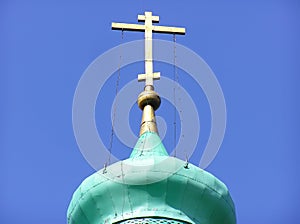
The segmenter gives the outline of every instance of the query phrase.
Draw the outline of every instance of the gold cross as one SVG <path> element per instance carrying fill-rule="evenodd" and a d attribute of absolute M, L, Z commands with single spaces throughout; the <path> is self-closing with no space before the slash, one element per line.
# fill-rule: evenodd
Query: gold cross
<path fill-rule="evenodd" d="M 138 22 L 145 22 L 145 25 L 138 24 L 118 23 L 112 22 L 112 30 L 133 31 L 138 31 L 145 32 L 145 74 L 138 75 L 138 81 L 145 81 L 145 86 L 151 86 L 153 89 L 153 80 L 156 80 L 160 78 L 160 72 L 153 73 L 153 69 L 152 48 L 152 33 L 161 33 L 178 34 L 185 35 L 185 28 L 176 27 L 160 26 L 155 26 L 151 23 L 159 23 L 159 16 L 152 16 L 152 12 L 145 12 L 145 15 L 138 15 Z"/>

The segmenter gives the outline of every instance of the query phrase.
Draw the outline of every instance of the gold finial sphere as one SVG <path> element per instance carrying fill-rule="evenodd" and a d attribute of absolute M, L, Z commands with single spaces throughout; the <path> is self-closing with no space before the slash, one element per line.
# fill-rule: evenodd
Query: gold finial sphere
<path fill-rule="evenodd" d="M 139 94 L 137 102 L 140 109 L 143 110 L 146 105 L 151 105 L 155 111 L 156 110 L 159 108 L 159 107 L 161 103 L 161 100 L 159 96 L 155 91 L 151 90 L 146 90 Z"/>

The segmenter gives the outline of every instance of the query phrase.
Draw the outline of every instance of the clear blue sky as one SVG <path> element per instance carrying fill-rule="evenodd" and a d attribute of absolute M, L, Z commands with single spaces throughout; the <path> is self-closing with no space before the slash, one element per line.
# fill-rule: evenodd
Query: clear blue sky
<path fill-rule="evenodd" d="M 66 211 L 73 192 L 83 179 L 94 172 L 82 156 L 77 146 L 72 127 L 72 108 L 73 96 L 78 82 L 83 72 L 92 61 L 107 50 L 121 43 L 121 33 L 110 29 L 111 21 L 136 22 L 136 16 L 148 10 L 160 16 L 160 24 L 183 26 L 187 27 L 187 36 L 177 38 L 178 43 L 185 45 L 197 53 L 210 65 L 217 77 L 224 92 L 228 114 L 226 135 L 219 154 L 207 170 L 223 181 L 228 187 L 235 202 L 238 224 L 295 223 L 300 219 L 298 209 L 300 205 L 299 156 L 299 103 L 300 13 L 300 1 L 176 1 L 93 1 L 19 1 L 1 1 L 0 6 L 0 152 L 0 223 L 14 224 L 19 223 L 43 224 L 66 223 Z M 208 136 L 210 121 L 208 105 L 200 88 L 197 89 L 188 77 L 182 74 L 180 81 L 195 99 L 203 126 L 203 136 L 200 140 L 198 152 L 190 160 L 198 162 Z M 98 124 L 103 124 L 100 135 L 108 146 L 110 131 L 110 106 L 103 107 L 112 103 L 115 82 L 114 75 L 99 96 L 96 119 Z M 132 73 L 128 74 L 125 68 L 121 74 L 121 87 L 144 71 L 128 68 Z M 137 134 L 140 112 L 137 108 L 133 108 L 130 120 L 133 129 Z M 136 33 L 125 33 L 124 42 L 142 38 L 144 34 Z M 163 102 L 165 106 L 158 110 L 158 115 L 169 119 L 166 112 L 170 105 Z M 172 146 L 172 127 L 163 143 L 168 147 Z M 112 151 L 118 156 L 118 147 L 122 146 L 117 141 Z M 173 41 L 171 36 L 157 35 L 156 37 Z M 166 120 L 167 124 L 173 122 Z"/>

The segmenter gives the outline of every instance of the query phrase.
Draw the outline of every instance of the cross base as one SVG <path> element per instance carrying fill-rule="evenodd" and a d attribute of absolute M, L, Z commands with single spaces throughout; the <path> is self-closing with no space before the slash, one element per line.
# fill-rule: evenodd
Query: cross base
<path fill-rule="evenodd" d="M 138 80 L 139 82 L 146 81 L 146 86 L 147 84 L 149 85 L 153 85 L 153 83 L 147 83 L 148 79 L 152 80 L 150 81 L 155 80 L 159 80 L 160 78 L 160 72 L 154 72 L 156 73 L 148 74 L 139 74 L 138 76 Z"/>

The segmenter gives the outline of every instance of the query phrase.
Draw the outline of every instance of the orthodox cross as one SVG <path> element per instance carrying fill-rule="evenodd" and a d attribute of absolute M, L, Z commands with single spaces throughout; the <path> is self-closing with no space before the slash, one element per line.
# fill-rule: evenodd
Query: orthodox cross
<path fill-rule="evenodd" d="M 153 69 L 152 48 L 152 33 L 159 33 L 178 34 L 185 35 L 185 28 L 176 27 L 160 26 L 155 26 L 151 23 L 159 23 L 159 16 L 152 16 L 152 12 L 145 12 L 145 15 L 138 15 L 138 22 L 145 22 L 145 25 L 138 24 L 118 23 L 112 22 L 112 30 L 133 31 L 138 31 L 145 32 L 145 74 L 138 75 L 138 81 L 145 81 L 145 86 L 149 86 L 153 89 L 153 80 L 157 80 L 160 79 L 160 73 L 158 72 L 153 73 Z"/>

